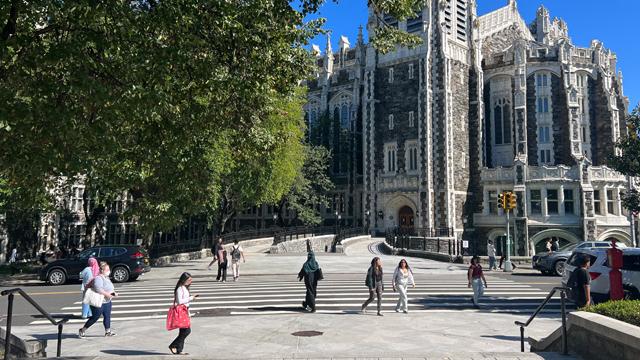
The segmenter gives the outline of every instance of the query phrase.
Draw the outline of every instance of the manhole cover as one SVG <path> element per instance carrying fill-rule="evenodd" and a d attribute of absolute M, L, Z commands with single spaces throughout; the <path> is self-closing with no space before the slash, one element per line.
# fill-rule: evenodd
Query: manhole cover
<path fill-rule="evenodd" d="M 323 332 L 315 331 L 299 331 L 291 334 L 291 335 L 301 337 L 308 337 L 319 336 L 323 335 Z"/>

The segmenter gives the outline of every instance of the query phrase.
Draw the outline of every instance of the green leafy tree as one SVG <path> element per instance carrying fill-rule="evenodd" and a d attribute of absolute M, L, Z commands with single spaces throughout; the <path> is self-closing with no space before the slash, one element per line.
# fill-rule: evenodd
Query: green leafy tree
<path fill-rule="evenodd" d="M 128 190 L 135 202 L 126 215 L 137 218 L 143 232 L 171 229 L 191 214 L 209 213 L 223 204 L 228 193 L 249 192 L 233 202 L 242 205 L 258 201 L 276 201 L 295 178 L 296 164 L 280 164 L 275 154 L 296 150 L 279 148 L 268 141 L 281 135 L 278 126 L 263 123 L 274 115 L 274 103 L 292 96 L 299 82 L 308 77 L 314 67 L 313 58 L 304 47 L 310 39 L 322 31 L 323 20 L 304 21 L 305 17 L 318 11 L 324 0 L 303 0 L 299 2 L 250 0 L 240 2 L 197 0 L 185 2 L 161 1 L 36 1 L 8 0 L 0 3 L 0 175 L 12 189 L 21 189 L 14 199 L 23 208 L 31 208 L 62 181 L 70 184 L 82 179 L 88 189 L 95 193 L 94 202 L 105 206 Z M 416 0 L 368 0 L 378 15 L 374 43 L 382 51 L 389 51 L 397 43 L 414 46 L 420 39 L 386 26 L 381 14 L 388 13 L 399 19 L 413 16 L 424 2 Z M 265 185 L 255 178 L 259 176 L 272 176 Z M 239 185 L 233 183 L 240 179 L 248 183 Z M 54 205 L 50 195 L 46 205 Z"/>
<path fill-rule="evenodd" d="M 307 225 L 316 225 L 321 223 L 322 217 L 317 208 L 324 209 L 329 205 L 329 194 L 334 189 L 334 185 L 328 174 L 331 161 L 331 154 L 324 146 L 317 146 L 307 145 L 305 150 L 306 152 L 306 159 L 302 168 L 288 193 L 278 202 L 276 211 L 279 213 L 279 222 L 283 224 L 284 218 L 282 212 L 287 208 L 294 211 L 295 217 L 291 222 L 300 222 Z"/>
<path fill-rule="evenodd" d="M 621 151 L 621 155 L 613 155 L 610 159 L 610 165 L 616 170 L 623 174 L 633 177 L 640 177 L 640 140 L 638 137 L 638 130 L 640 130 L 640 104 L 629 114 L 626 120 L 629 132 L 628 135 L 623 137 L 618 141 L 617 146 Z M 634 212 L 640 212 L 640 192 L 634 188 L 622 194 L 622 202 L 624 207 Z"/>

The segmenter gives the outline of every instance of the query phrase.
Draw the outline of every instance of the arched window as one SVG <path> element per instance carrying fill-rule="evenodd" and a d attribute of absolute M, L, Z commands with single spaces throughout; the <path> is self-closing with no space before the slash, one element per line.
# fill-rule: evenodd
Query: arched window
<path fill-rule="evenodd" d="M 509 144 L 511 143 L 512 136 L 511 113 L 511 104 L 508 100 L 504 99 L 499 99 L 496 103 L 494 107 L 494 141 L 496 145 Z"/>
<path fill-rule="evenodd" d="M 344 128 L 349 128 L 350 121 L 349 116 L 349 107 L 347 104 L 343 104 L 342 106 L 341 115 L 341 127 Z"/>

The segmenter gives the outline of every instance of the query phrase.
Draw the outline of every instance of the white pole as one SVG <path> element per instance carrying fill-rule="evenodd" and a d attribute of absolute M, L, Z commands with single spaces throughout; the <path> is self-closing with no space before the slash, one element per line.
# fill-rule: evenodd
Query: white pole
<path fill-rule="evenodd" d="M 510 257 L 511 248 L 510 233 L 510 223 L 509 216 L 510 210 L 506 210 L 507 215 L 506 220 L 507 218 L 507 238 L 506 242 L 507 248 L 506 260 L 504 266 L 504 272 L 511 272 L 514 270 L 513 269 Z"/>

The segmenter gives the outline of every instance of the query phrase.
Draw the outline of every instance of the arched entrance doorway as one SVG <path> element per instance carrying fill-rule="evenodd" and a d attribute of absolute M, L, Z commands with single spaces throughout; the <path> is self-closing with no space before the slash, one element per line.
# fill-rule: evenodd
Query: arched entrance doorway
<path fill-rule="evenodd" d="M 410 230 L 414 228 L 414 214 L 413 209 L 408 206 L 403 206 L 399 211 L 398 215 L 399 225 L 400 229 L 405 230 Z"/>
<path fill-rule="evenodd" d="M 581 240 L 576 235 L 567 231 L 559 229 L 548 229 L 540 232 L 532 236 L 530 240 L 533 245 L 535 253 L 546 252 L 546 244 L 548 240 L 554 241 L 557 240 L 559 244 L 559 248 L 561 249 L 571 244 L 578 244 Z"/>

